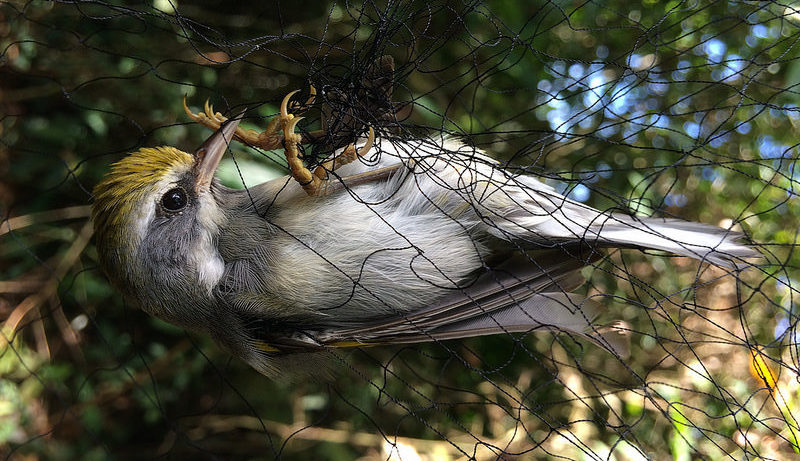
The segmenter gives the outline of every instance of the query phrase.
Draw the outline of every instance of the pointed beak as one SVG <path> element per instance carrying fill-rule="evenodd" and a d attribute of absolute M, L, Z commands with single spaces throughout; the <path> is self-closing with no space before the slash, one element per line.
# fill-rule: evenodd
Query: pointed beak
<path fill-rule="evenodd" d="M 195 186 L 198 193 L 209 189 L 217 168 L 228 146 L 232 140 L 236 129 L 245 111 L 241 113 L 222 124 L 194 153 L 195 160 L 194 167 L 196 178 Z"/>

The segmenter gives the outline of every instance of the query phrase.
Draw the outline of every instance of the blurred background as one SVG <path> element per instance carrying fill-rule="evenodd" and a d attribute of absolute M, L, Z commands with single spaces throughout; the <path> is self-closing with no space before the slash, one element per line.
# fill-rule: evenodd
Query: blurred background
<path fill-rule="evenodd" d="M 469 1 L 261 2 L 176 1 L 63 3 L 12 0 L 0 3 L 0 453 L 8 459 L 363 459 L 444 460 L 467 459 L 789 459 L 797 455 L 800 430 L 797 323 L 800 256 L 797 251 L 800 175 L 797 134 L 800 122 L 800 7 L 774 2 L 724 1 Z M 748 231 L 766 257 L 757 266 L 736 274 L 683 258 L 631 250 L 612 252 L 584 272 L 588 282 L 581 290 L 606 304 L 610 318 L 623 318 L 633 326 L 632 356 L 624 361 L 577 338 L 549 333 L 491 337 L 413 346 L 342 351 L 331 358 L 338 366 L 334 379 L 294 383 L 269 380 L 222 351 L 206 337 L 188 333 L 134 310 L 106 281 L 98 266 L 88 214 L 92 187 L 116 160 L 139 147 L 169 144 L 191 152 L 210 133 L 183 114 L 182 97 L 197 112 L 207 99 L 223 114 L 248 108 L 244 126 L 263 130 L 285 93 L 312 85 L 352 94 L 372 63 L 385 54 L 393 57 L 397 121 L 371 121 L 379 133 L 403 139 L 445 132 L 482 149 L 511 168 L 537 175 L 567 195 L 601 209 L 685 219 Z M 242 188 L 285 173 L 280 155 L 236 145 L 218 173 L 226 184 Z M 319 127 L 313 107 L 301 131 Z"/>

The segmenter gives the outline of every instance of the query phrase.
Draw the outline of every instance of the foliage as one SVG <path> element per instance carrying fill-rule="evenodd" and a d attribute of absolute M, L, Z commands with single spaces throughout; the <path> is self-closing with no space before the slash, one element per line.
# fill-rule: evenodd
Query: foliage
<path fill-rule="evenodd" d="M 410 448 L 435 459 L 496 458 L 504 451 L 522 458 L 643 459 L 653 452 L 657 459 L 788 458 L 798 450 L 797 272 L 798 106 L 800 12 L 774 2 L 509 2 L 313 2 L 300 8 L 276 2 L 156 2 L 12 2 L 0 3 L 0 173 L 0 304 L 0 454 L 43 459 L 185 457 L 320 459 L 381 458 Z M 129 308 L 100 273 L 85 218 L 92 188 L 113 161 L 138 147 L 165 144 L 191 149 L 208 134 L 183 116 L 181 98 L 197 109 L 207 98 L 224 114 L 248 107 L 247 126 L 262 129 L 287 91 L 308 86 L 345 88 L 358 82 L 367 66 L 381 54 L 393 55 L 397 66 L 394 100 L 406 104 L 400 113 L 404 136 L 444 131 L 484 149 L 514 168 L 537 174 L 572 197 L 602 209 L 681 218 L 748 230 L 767 257 L 760 267 L 729 277 L 722 270 L 667 256 L 617 250 L 587 272 L 586 292 L 602 298 L 610 313 L 634 325 L 634 354 L 627 362 L 565 335 L 535 334 L 519 337 L 492 337 L 409 347 L 366 349 L 334 354 L 338 377 L 328 382 L 272 382 L 227 356 L 206 338 L 192 335 Z M 279 156 L 238 147 L 222 170 L 228 183 L 254 184 L 281 171 Z M 308 118 L 305 130 L 319 126 L 318 116 Z"/>

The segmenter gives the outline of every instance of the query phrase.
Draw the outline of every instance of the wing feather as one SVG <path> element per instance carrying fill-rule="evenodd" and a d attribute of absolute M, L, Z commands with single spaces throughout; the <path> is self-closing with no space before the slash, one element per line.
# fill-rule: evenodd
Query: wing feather
<path fill-rule="evenodd" d="M 327 344 L 344 342 L 400 344 L 452 339 L 503 333 L 529 332 L 538 329 L 558 330 L 586 336 L 620 355 L 627 355 L 627 337 L 618 333 L 625 329 L 623 323 L 616 322 L 617 328 L 595 326 L 592 322 L 599 311 L 598 305 L 570 292 L 584 282 L 580 269 L 601 256 L 595 252 L 588 261 L 573 257 L 562 251 L 553 250 L 518 254 L 484 274 L 468 287 L 455 291 L 423 310 L 350 328 L 340 328 L 321 333 L 316 339 Z"/>

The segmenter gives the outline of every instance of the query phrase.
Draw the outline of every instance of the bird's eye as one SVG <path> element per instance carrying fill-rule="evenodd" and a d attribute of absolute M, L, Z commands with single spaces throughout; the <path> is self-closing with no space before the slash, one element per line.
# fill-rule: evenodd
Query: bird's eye
<path fill-rule="evenodd" d="M 161 199 L 161 204 L 167 211 L 178 211 L 185 207 L 188 202 L 185 190 L 181 188 L 173 188 L 164 194 Z"/>

